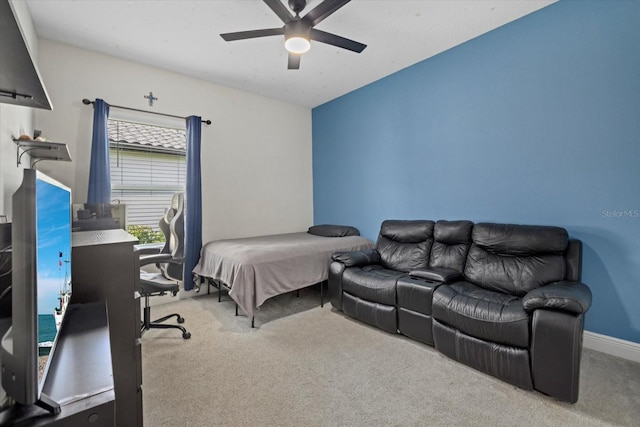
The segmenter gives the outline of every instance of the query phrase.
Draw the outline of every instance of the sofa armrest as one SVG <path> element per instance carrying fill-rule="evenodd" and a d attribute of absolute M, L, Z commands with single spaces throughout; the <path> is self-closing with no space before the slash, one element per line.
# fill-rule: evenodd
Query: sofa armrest
<path fill-rule="evenodd" d="M 376 249 L 368 249 L 361 251 L 341 252 L 337 252 L 332 255 L 332 260 L 342 263 L 347 267 L 360 267 L 373 264 L 379 264 L 381 261 L 380 255 Z"/>
<path fill-rule="evenodd" d="M 578 314 L 584 313 L 590 308 L 592 300 L 592 294 L 589 287 L 583 283 L 571 281 L 559 281 L 535 289 L 529 292 L 523 297 L 522 301 L 524 309 L 529 312 L 541 308 L 558 310 Z"/>
<path fill-rule="evenodd" d="M 423 279 L 431 282 L 442 283 L 450 283 L 454 281 L 462 279 L 463 277 L 462 273 L 456 270 L 448 268 L 436 267 L 431 267 L 423 269 L 418 269 L 410 271 L 409 274 L 412 278 Z"/>

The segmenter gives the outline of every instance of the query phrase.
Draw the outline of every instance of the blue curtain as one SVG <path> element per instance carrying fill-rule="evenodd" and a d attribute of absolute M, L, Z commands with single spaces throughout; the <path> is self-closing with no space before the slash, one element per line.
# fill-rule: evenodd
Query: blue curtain
<path fill-rule="evenodd" d="M 195 116 L 191 116 L 186 119 L 187 137 L 186 157 L 187 159 L 186 182 L 186 213 L 185 236 L 185 261 L 183 279 L 184 290 L 190 290 L 194 288 L 194 282 L 193 269 L 199 261 L 200 253 L 202 245 L 202 215 L 201 182 L 201 117 Z"/>
<path fill-rule="evenodd" d="M 96 99 L 94 103 L 93 133 L 92 140 L 91 157 L 89 177 L 89 182 L 87 198 L 87 203 L 97 204 L 98 203 L 110 203 L 111 197 L 110 165 L 109 162 L 109 146 L 107 125 L 109 110 L 109 106 L 103 99 Z"/>

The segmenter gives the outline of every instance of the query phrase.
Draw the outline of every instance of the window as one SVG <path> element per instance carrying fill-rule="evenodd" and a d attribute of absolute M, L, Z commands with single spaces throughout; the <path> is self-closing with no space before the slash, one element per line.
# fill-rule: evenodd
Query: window
<path fill-rule="evenodd" d="M 186 175 L 186 130 L 169 128 L 109 119 L 108 128 L 110 147 L 110 167 L 113 204 L 119 202 L 127 205 L 127 226 L 147 226 L 159 232 L 158 222 L 171 201 L 174 192 L 185 191 Z"/>

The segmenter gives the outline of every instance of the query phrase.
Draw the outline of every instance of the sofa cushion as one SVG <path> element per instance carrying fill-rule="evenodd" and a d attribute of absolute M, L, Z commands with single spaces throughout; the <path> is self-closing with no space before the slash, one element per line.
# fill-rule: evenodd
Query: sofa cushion
<path fill-rule="evenodd" d="M 376 247 L 380 254 L 382 266 L 388 269 L 406 272 L 416 269 L 427 267 L 431 248 L 433 241 L 433 236 L 434 222 L 427 220 L 387 220 L 382 223 Z"/>
<path fill-rule="evenodd" d="M 396 282 L 399 277 L 405 276 L 404 273 L 393 270 L 386 269 L 379 265 L 371 265 L 360 268 L 349 268 L 344 270 L 342 286 L 343 291 L 367 301 L 388 305 L 395 306 L 396 302 Z"/>
<path fill-rule="evenodd" d="M 478 223 L 473 227 L 472 236 L 472 242 L 496 253 L 527 256 L 542 253 L 558 254 L 562 255 L 567 248 L 569 238 L 567 232 L 564 228 L 549 226 L 487 223 Z"/>
<path fill-rule="evenodd" d="M 439 287 L 434 291 L 432 306 L 433 317 L 442 323 L 450 326 L 470 336 L 484 340 L 521 348 L 529 348 L 529 316 L 523 308 L 521 298 L 481 288 L 471 283 L 465 281 Z"/>
<path fill-rule="evenodd" d="M 449 221 L 439 220 L 434 227 L 434 242 L 430 254 L 429 267 L 449 268 L 461 272 L 463 271 L 467 254 L 471 241 L 471 233 L 473 226 L 472 221 Z"/>
<path fill-rule="evenodd" d="M 568 233 L 560 227 L 481 223 L 474 226 L 472 234 L 472 243 L 467 256 L 464 273 L 466 280 L 483 288 L 497 291 L 521 297 L 531 290 L 550 283 L 564 279 L 566 272 L 566 263 L 563 255 L 568 245 Z"/>

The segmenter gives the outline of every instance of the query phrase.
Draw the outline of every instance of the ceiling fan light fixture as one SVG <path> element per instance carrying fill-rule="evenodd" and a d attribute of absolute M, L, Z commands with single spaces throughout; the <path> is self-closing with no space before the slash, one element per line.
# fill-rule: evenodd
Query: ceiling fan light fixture
<path fill-rule="evenodd" d="M 288 52 L 287 59 L 287 68 L 291 70 L 299 69 L 301 56 L 311 48 L 311 40 L 355 52 L 360 53 L 366 48 L 364 44 L 330 33 L 316 29 L 315 26 L 352 0 L 313 0 L 319 2 L 313 9 L 301 17 L 300 13 L 306 8 L 307 0 L 288 0 L 288 8 L 283 4 L 283 0 L 262 0 L 278 17 L 285 25 L 279 28 L 270 28 L 219 34 L 226 41 L 241 40 L 272 36 L 280 36 L 284 35 L 285 47 Z"/>
<path fill-rule="evenodd" d="M 310 42 L 308 39 L 298 35 L 287 38 L 285 41 L 285 48 L 290 52 L 296 54 L 302 54 L 308 51 L 311 47 Z"/>

